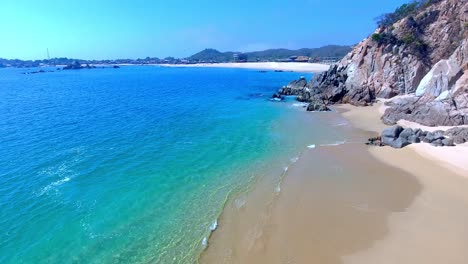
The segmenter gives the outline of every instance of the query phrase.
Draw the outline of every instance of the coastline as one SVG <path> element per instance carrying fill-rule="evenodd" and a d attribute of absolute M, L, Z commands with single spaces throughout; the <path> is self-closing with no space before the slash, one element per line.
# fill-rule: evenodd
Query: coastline
<path fill-rule="evenodd" d="M 429 160 L 434 161 L 455 173 L 468 178 L 468 163 L 465 158 L 468 157 L 468 143 L 460 144 L 453 147 L 434 147 L 427 143 L 420 143 L 418 144 L 412 144 L 407 147 L 419 155 Z M 385 110 L 385 105 L 380 101 L 371 106 L 365 107 L 358 107 L 350 105 L 341 105 L 337 107 L 343 111 L 343 116 L 347 118 L 355 127 L 377 133 L 379 133 L 387 126 L 380 121 L 380 117 Z M 397 124 L 405 127 L 409 127 L 413 129 L 419 128 L 425 131 L 447 130 L 453 127 L 444 126 L 432 127 L 425 126 L 412 122 L 404 120 L 400 120 Z M 463 128 L 467 126 L 459 126 Z"/>
<path fill-rule="evenodd" d="M 396 167 L 410 174 L 418 180 L 423 186 L 422 191 L 408 208 L 404 211 L 393 214 L 389 219 L 389 233 L 385 238 L 366 250 L 345 258 L 347 263 L 465 263 L 468 259 L 468 254 L 464 253 L 464 247 L 468 242 L 466 238 L 466 223 L 468 216 L 466 209 L 468 205 L 467 182 L 468 173 L 466 160 L 467 143 L 453 147 L 435 147 L 425 143 L 411 145 L 403 149 L 395 149 L 388 147 L 373 147 L 369 149 L 371 155 L 380 161 L 391 166 Z M 380 133 L 382 123 L 376 125 L 376 120 L 380 120 L 384 107 L 382 103 L 378 103 L 371 107 L 361 108 L 348 105 L 339 107 L 347 112 L 342 113 L 354 126 Z M 401 121 L 397 124 L 413 128 L 420 128 L 431 131 L 448 129 L 451 127 L 425 127 L 418 124 L 406 121 Z M 358 118 L 367 109 L 367 120 Z M 430 241 L 443 241 L 443 246 L 437 243 L 432 243 Z M 415 252 L 415 248 L 420 250 Z"/>
<path fill-rule="evenodd" d="M 352 125 L 344 129 L 356 140 L 342 145 L 305 149 L 299 160 L 290 166 L 281 185 L 281 193 L 272 196 L 267 183 L 258 183 L 247 197 L 245 206 L 240 209 L 228 203 L 219 220 L 219 228 L 210 239 L 210 245 L 200 258 L 201 263 L 282 263 L 289 261 L 301 263 L 466 263 L 468 255 L 462 246 L 468 244 L 465 224 L 468 220 L 468 213 L 463 213 L 468 205 L 468 182 L 464 176 L 468 176 L 465 171 L 453 168 L 446 157 L 440 157 L 437 164 L 424 153 L 438 153 L 441 149 L 430 146 L 422 152 L 413 147 L 402 149 L 381 148 L 364 146 L 365 138 L 381 131 L 385 126 L 380 120 L 381 103 L 371 107 L 337 106 L 339 114 Z M 343 177 L 338 183 L 329 179 L 337 177 Z M 444 247 L 431 241 L 444 241 Z M 455 151 L 466 146 L 458 146 L 449 151 Z M 324 115 L 324 120 L 332 117 Z"/>
<path fill-rule="evenodd" d="M 183 64 L 160 64 L 161 67 L 168 67 L 183 68 L 187 67 L 204 68 L 234 68 L 247 69 L 266 70 L 289 71 L 297 72 L 318 73 L 326 71 L 329 69 L 330 65 L 325 64 L 313 63 L 282 62 L 248 62 L 246 63 L 217 63 Z"/>

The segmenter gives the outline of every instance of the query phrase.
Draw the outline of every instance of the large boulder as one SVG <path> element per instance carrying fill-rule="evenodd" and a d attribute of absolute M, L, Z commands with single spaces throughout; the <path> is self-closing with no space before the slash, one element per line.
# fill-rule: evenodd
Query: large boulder
<path fill-rule="evenodd" d="M 394 126 L 384 129 L 381 136 L 383 145 L 386 145 L 390 146 L 394 148 L 402 148 L 410 144 L 411 144 L 412 139 L 409 138 L 414 134 L 412 129 L 404 129 L 400 126 Z M 414 141 L 416 140 L 415 138 Z"/>
<path fill-rule="evenodd" d="M 430 132 L 427 133 L 423 141 L 427 143 L 434 143 L 432 142 L 437 141 L 445 139 L 444 132 L 439 130 L 438 131 Z"/>
<path fill-rule="evenodd" d="M 458 144 L 462 144 L 466 142 L 468 142 L 468 127 L 463 128 L 457 127 L 456 128 L 452 128 L 446 131 L 445 134 L 447 136 L 452 139 L 453 139 L 454 143 Z"/>
<path fill-rule="evenodd" d="M 330 111 L 330 109 L 324 104 L 309 103 L 309 105 L 307 107 L 307 111 L 324 112 Z"/>
<path fill-rule="evenodd" d="M 455 146 L 454 141 L 453 139 L 449 138 L 445 138 L 442 140 L 442 144 L 445 146 Z"/>
<path fill-rule="evenodd" d="M 439 100 L 443 100 L 448 98 L 449 94 L 450 85 L 454 85 L 455 81 L 459 79 L 463 73 L 461 68 L 459 64 L 454 60 L 442 60 L 437 62 L 429 72 L 421 81 L 416 91 L 416 96 L 421 96 L 425 95 L 430 96 Z"/>
<path fill-rule="evenodd" d="M 400 120 L 407 120 L 428 126 L 455 126 L 468 124 L 468 110 L 458 109 L 453 105 L 453 101 L 436 101 L 438 100 L 424 102 L 422 99 L 412 96 L 404 98 L 397 103 L 390 103 L 390 107 L 386 109 L 384 114 L 382 117 L 382 121 L 386 124 L 391 125 L 395 124 Z"/>
<path fill-rule="evenodd" d="M 412 136 L 415 135 L 415 131 L 414 133 L 413 129 L 409 128 L 405 128 L 400 134 L 399 137 L 403 138 L 408 139 Z"/>
<path fill-rule="evenodd" d="M 382 142 L 386 145 L 390 146 L 394 148 L 402 148 L 411 144 L 411 142 L 407 139 L 399 137 L 400 138 L 394 139 L 393 139 L 389 137 L 382 137 Z"/>
<path fill-rule="evenodd" d="M 391 127 L 384 129 L 382 133 L 382 137 L 394 138 L 394 139 L 398 138 L 400 134 L 404 129 L 400 126 L 394 126 L 392 127 Z"/>

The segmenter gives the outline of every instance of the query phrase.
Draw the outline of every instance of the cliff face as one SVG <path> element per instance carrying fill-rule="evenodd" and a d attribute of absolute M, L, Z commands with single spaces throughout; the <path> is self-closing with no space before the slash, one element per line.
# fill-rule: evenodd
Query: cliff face
<path fill-rule="evenodd" d="M 379 28 L 368 38 L 361 42 L 337 64 L 330 67 L 328 71 L 314 77 L 299 94 L 300 100 L 309 101 L 322 100 L 325 104 L 340 103 L 349 103 L 357 105 L 366 105 L 373 102 L 376 98 L 391 98 L 398 95 L 409 95 L 394 102 L 384 115 L 383 121 L 388 124 L 393 124 L 401 118 L 431 126 L 440 125 L 455 125 L 468 124 L 468 0 L 441 0 L 427 6 L 389 26 Z"/>

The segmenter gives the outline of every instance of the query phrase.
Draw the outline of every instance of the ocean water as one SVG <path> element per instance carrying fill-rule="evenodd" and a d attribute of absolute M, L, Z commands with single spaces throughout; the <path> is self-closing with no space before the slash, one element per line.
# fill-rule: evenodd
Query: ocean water
<path fill-rule="evenodd" d="M 30 69 L 0 69 L 0 263 L 196 263 L 200 253 L 206 246 L 211 231 L 216 228 L 218 218 L 227 200 L 232 199 L 252 186 L 259 177 L 280 177 L 284 167 L 295 160 L 304 149 L 340 141 L 344 138 L 319 122 L 314 126 L 304 126 L 301 120 L 305 114 L 303 108 L 291 100 L 287 102 L 273 102 L 268 100 L 269 96 L 284 84 L 303 75 L 310 79 L 312 74 L 261 72 L 253 70 L 230 69 L 164 68 L 150 66 L 53 72 L 29 75 L 20 74 Z"/>

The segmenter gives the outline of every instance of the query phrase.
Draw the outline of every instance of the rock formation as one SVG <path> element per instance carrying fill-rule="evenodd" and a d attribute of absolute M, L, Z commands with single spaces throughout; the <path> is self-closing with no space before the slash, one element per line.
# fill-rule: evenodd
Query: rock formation
<path fill-rule="evenodd" d="M 392 24 L 379 27 L 372 35 L 355 46 L 351 52 L 326 72 L 316 75 L 306 86 L 303 79 L 278 94 L 294 94 L 298 96 L 298 100 L 308 102 L 321 102 L 325 105 L 337 103 L 348 103 L 361 106 L 372 104 L 378 98 L 391 98 L 399 95 L 402 97 L 389 103 L 389 107 L 382 118 L 385 124 L 395 124 L 400 118 L 417 122 L 427 126 L 468 124 L 468 0 L 429 0 L 412 13 Z"/>
<path fill-rule="evenodd" d="M 425 142 L 437 147 L 446 146 L 455 146 L 455 143 L 460 144 L 468 142 L 468 128 L 464 128 L 458 127 L 450 129 L 446 131 L 439 130 L 431 132 L 424 131 L 419 129 L 404 128 L 400 126 L 393 126 L 383 130 L 380 137 L 370 138 L 366 144 L 378 146 L 390 146 L 394 148 L 402 148 L 411 144 Z"/>

